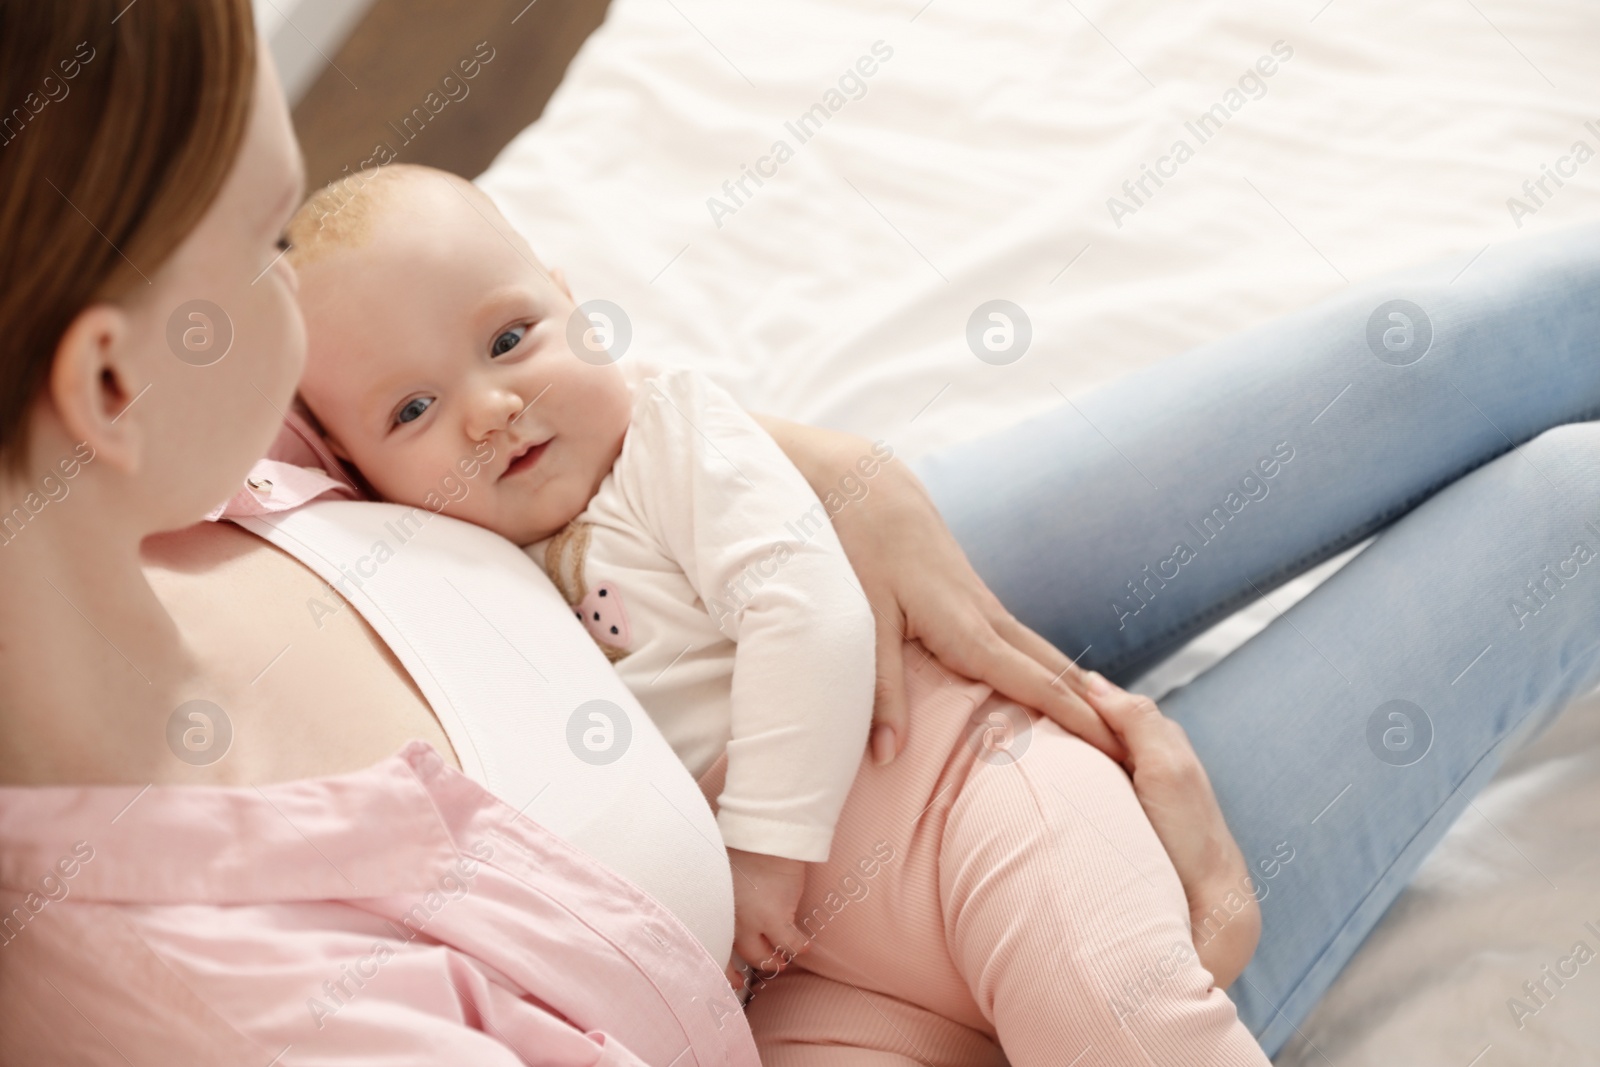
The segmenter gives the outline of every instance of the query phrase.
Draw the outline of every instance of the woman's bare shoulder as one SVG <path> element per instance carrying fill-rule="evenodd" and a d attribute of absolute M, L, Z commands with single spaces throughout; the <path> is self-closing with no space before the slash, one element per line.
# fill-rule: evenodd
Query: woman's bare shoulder
<path fill-rule="evenodd" d="M 425 739 L 455 764 L 453 749 L 416 684 L 387 645 L 355 610 L 327 611 L 329 601 L 344 604 L 338 593 L 295 557 L 232 523 L 205 523 L 149 538 L 141 545 L 146 577 L 190 644 L 208 688 L 239 722 L 239 734 L 251 723 L 266 750 L 255 754 L 267 780 L 346 771 L 391 754 L 410 738 Z"/>
<path fill-rule="evenodd" d="M 230 523 L 196 523 L 181 530 L 172 530 L 146 537 L 140 549 L 147 565 L 188 574 L 196 574 L 248 557 L 275 557 L 299 567 L 299 561 L 277 550 L 261 538 Z"/>
<path fill-rule="evenodd" d="M 184 574 L 203 574 L 233 566 L 289 567 L 306 570 L 300 563 L 262 539 L 229 522 L 202 522 L 179 530 L 164 532 L 147 538 L 140 547 L 146 567 Z"/>

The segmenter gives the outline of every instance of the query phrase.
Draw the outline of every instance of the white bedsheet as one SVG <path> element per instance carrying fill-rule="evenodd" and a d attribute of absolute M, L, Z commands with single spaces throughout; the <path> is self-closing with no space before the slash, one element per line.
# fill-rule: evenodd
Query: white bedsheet
<path fill-rule="evenodd" d="M 888 438 L 906 456 L 1009 424 L 1128 371 L 1303 305 L 1395 267 L 1457 253 L 1494 257 L 1498 245 L 1522 235 L 1600 218 L 1600 158 L 1532 198 L 1522 189 L 1582 142 L 1600 152 L 1600 8 L 1580 0 L 1439 0 L 1435 2 L 1208 0 L 1179 4 L 997 0 L 615 0 L 608 21 L 583 48 L 542 119 L 514 142 L 481 181 L 549 263 L 566 268 L 579 300 L 608 298 L 628 312 L 640 352 L 704 368 L 753 408 Z M 1583 939 L 1600 948 L 1581 923 L 1600 920 L 1600 703 L 1587 701 L 1506 769 L 1435 854 L 1279 1063 L 1487 1065 L 1600 1062 L 1600 961 L 1586 967 L 1519 1030 L 1506 1002 Z M 964 327 L 975 306 L 991 297 L 1016 301 L 1030 316 L 1035 336 L 1026 358 L 1005 367 L 980 363 L 965 346 Z M 1201 668 L 1272 615 L 1264 605 L 1217 628 L 1147 686 L 1159 689 Z M 1203 145 L 1187 127 L 1280 42 L 1275 70 Z M 871 75 L 846 84 L 821 129 L 804 141 L 790 127 L 881 41 Z M 1121 189 L 1183 138 L 1195 153 L 1136 203 Z M 770 175 L 733 196 L 723 188 L 757 165 Z M 1114 222 L 1106 200 L 1116 195 L 1136 210 Z M 1273 594 L 1280 608 L 1310 584 Z"/>

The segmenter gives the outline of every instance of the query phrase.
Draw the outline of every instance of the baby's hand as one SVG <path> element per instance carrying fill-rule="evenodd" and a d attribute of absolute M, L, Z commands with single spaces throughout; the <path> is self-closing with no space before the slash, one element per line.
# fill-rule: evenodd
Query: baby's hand
<path fill-rule="evenodd" d="M 761 977 L 772 978 L 807 947 L 808 938 L 793 925 L 805 882 L 805 862 L 729 848 L 728 852 L 733 871 L 735 902 L 735 950 Z"/>

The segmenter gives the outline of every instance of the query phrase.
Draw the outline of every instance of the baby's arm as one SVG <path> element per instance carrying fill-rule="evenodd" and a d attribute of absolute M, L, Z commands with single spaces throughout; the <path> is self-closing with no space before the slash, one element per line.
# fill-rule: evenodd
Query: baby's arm
<path fill-rule="evenodd" d="M 803 863 L 827 859 L 833 831 L 867 744 L 875 680 L 873 617 L 821 502 L 772 440 L 727 394 L 696 373 L 669 370 L 639 386 L 652 401 L 639 406 L 628 447 L 649 450 L 649 461 L 630 465 L 636 475 L 620 486 L 688 578 L 721 631 L 737 642 L 731 700 L 732 716 L 726 785 L 719 799 L 718 823 L 735 867 L 737 949 L 749 962 L 760 965 L 772 954 L 760 945 L 800 950 L 792 923 L 803 881 Z"/>

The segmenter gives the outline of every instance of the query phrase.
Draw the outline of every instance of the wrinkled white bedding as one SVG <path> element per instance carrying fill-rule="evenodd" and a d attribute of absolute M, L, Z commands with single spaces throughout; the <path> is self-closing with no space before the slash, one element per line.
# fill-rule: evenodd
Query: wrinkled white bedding
<path fill-rule="evenodd" d="M 546 112 L 480 179 L 549 263 L 565 267 L 579 299 L 608 298 L 627 310 L 640 351 L 705 369 L 753 408 L 888 438 L 906 456 L 1013 422 L 1135 368 L 1298 307 L 1394 267 L 1460 252 L 1494 256 L 1499 243 L 1600 217 L 1600 161 L 1572 157 L 1574 141 L 1600 151 L 1600 9 L 1581 0 L 1498 0 L 1131 3 L 993 0 L 615 0 L 607 22 L 584 47 Z M 1436 853 L 1278 1063 L 1489 1065 L 1600 1062 L 1600 961 L 1589 965 L 1519 1030 L 1506 1002 L 1583 939 L 1600 951 L 1600 868 L 1600 703 L 1588 700 L 1507 767 Z M 964 344 L 965 321 L 979 303 L 999 296 L 1024 306 L 1034 325 L 1032 349 L 1009 367 L 978 362 Z M 1158 690 L 1205 666 L 1272 615 L 1263 605 L 1209 633 L 1146 687 Z M 1217 103 L 1238 107 L 1203 143 L 1184 125 Z M 1157 164 L 1170 175 L 1133 198 L 1121 188 Z M 1566 156 L 1564 185 L 1524 191 Z M 1193 156 L 1162 161 L 1183 138 Z M 1310 584 L 1273 594 L 1279 608 Z"/>

